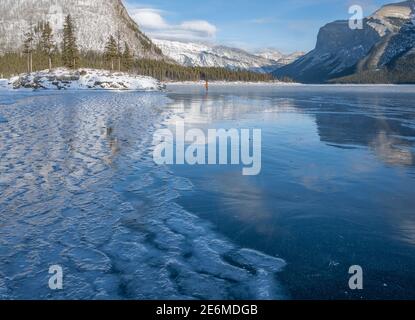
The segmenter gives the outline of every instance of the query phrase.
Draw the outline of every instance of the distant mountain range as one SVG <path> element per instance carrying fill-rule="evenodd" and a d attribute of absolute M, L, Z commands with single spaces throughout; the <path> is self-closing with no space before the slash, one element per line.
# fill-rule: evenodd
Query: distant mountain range
<path fill-rule="evenodd" d="M 260 51 L 255 55 L 265 58 L 269 60 L 276 61 L 281 65 L 284 66 L 294 62 L 300 58 L 305 55 L 305 52 L 297 51 L 290 54 L 282 54 L 281 52 L 274 49 L 267 49 L 265 50 Z"/>
<path fill-rule="evenodd" d="M 363 21 L 363 29 L 353 30 L 349 28 L 349 22 L 345 20 L 332 22 L 321 28 L 318 36 L 316 48 L 296 61 L 273 72 L 277 76 L 288 76 L 298 81 L 307 83 L 340 82 L 348 83 L 352 82 L 375 83 L 386 82 L 400 83 L 415 82 L 415 18 L 415 0 L 411 0 L 384 6 Z"/>
<path fill-rule="evenodd" d="M 153 39 L 153 42 L 162 50 L 163 54 L 180 64 L 186 66 L 213 67 L 221 67 L 236 70 L 236 69 L 247 70 L 264 73 L 270 73 L 283 66 L 294 61 L 303 55 L 304 53 L 297 52 L 289 55 L 285 55 L 275 50 L 270 50 L 262 51 L 256 54 L 250 53 L 241 49 L 224 46 L 211 45 L 207 44 Z"/>
<path fill-rule="evenodd" d="M 35 26 L 40 22 L 49 22 L 53 29 L 58 45 L 62 40 L 64 18 L 70 13 L 75 24 L 78 46 L 84 51 L 102 52 L 110 35 L 122 34 L 122 42 L 126 41 L 136 56 L 157 59 L 163 58 L 161 52 L 145 34 L 141 32 L 138 26 L 129 15 L 121 0 L 37 0 L 0 0 L 0 54 L 9 51 L 18 51 L 22 49 L 24 37 L 24 33 L 28 32 L 30 26 Z"/>

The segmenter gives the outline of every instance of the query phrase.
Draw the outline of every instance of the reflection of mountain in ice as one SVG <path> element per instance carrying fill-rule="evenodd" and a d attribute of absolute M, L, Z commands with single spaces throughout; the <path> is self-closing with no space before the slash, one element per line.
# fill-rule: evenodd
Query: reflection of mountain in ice
<path fill-rule="evenodd" d="M 207 94 L 203 94 L 203 90 L 198 86 L 169 85 L 176 93 L 171 96 L 175 100 L 171 107 L 175 114 L 181 117 L 188 126 L 202 126 L 222 121 L 236 121 L 237 126 L 244 120 L 281 121 L 281 115 L 291 113 L 298 118 L 309 117 L 315 122 L 319 138 L 322 142 L 342 148 L 361 146 L 369 147 L 383 162 L 398 165 L 415 165 L 413 108 L 412 104 L 413 86 L 300 86 L 268 87 L 214 88 Z M 168 124 L 174 125 L 175 117 Z"/>
<path fill-rule="evenodd" d="M 277 298 L 282 296 L 274 275 L 285 265 L 282 260 L 255 251 L 237 247 L 215 232 L 210 224 L 182 209 L 174 200 L 192 187 L 188 181 L 174 176 L 166 168 L 156 167 L 149 155 L 151 133 L 163 113 L 161 108 L 165 103 L 162 94 L 112 93 L 86 93 L 21 93 L 14 104 L 3 105 L 1 111 L 7 122 L 0 123 L 0 191 L 0 298 L 129 298 L 133 299 L 214 298 Z M 53 292 L 48 289 L 48 267 L 56 263 L 64 268 L 64 291 Z"/>
<path fill-rule="evenodd" d="M 413 86 L 332 86 L 240 87 L 211 87 L 207 94 L 200 85 L 188 86 L 184 89 L 177 85 L 170 95 L 172 109 L 190 128 L 262 128 L 262 170 L 259 176 L 245 179 L 237 168 L 214 166 L 205 167 L 173 166 L 172 171 L 189 178 L 194 186 L 193 192 L 180 198 L 179 203 L 186 209 L 216 224 L 220 230 L 242 245 L 248 243 L 255 245 L 255 249 L 272 254 L 281 254 L 289 263 L 289 268 L 281 275 L 292 297 L 302 299 L 328 298 L 351 299 L 396 299 L 415 296 L 413 284 L 415 225 L 413 190 L 415 186 L 415 121 L 414 104 L 415 92 Z M 343 274 L 357 261 L 362 262 L 371 275 L 364 293 L 346 291 Z M 173 125 L 176 117 L 172 117 L 168 124 Z"/>
<path fill-rule="evenodd" d="M 231 121 L 233 120 L 240 121 L 252 118 L 253 113 L 257 117 L 259 113 L 261 118 L 269 120 L 279 116 L 277 115 L 284 112 L 294 112 L 295 109 L 290 99 L 265 99 L 259 96 L 255 96 L 247 97 L 235 95 L 220 95 L 213 97 L 208 97 L 197 99 L 190 99 L 176 95 L 174 97 L 174 103 L 170 105 L 170 109 L 174 111 L 175 115 L 178 115 L 182 117 L 186 125 L 204 125 L 212 123 L 216 121 Z"/>
<path fill-rule="evenodd" d="M 387 164 L 396 165 L 413 166 L 415 157 L 414 142 L 413 138 L 415 131 L 413 125 L 413 109 L 410 97 L 402 97 L 398 103 L 392 100 L 385 104 L 379 104 L 376 97 L 371 97 L 367 95 L 361 97 L 356 101 L 347 101 L 347 111 L 340 106 L 345 103 L 343 99 L 337 98 L 332 101 L 327 99 L 324 101 L 314 101 L 313 103 L 318 104 L 320 108 L 324 106 L 326 112 L 320 112 L 316 114 L 316 122 L 321 140 L 331 145 L 351 147 L 352 146 L 368 146 L 380 160 Z M 340 110 L 344 111 L 342 113 L 336 112 Z M 396 103 L 396 106 L 388 104 Z"/>

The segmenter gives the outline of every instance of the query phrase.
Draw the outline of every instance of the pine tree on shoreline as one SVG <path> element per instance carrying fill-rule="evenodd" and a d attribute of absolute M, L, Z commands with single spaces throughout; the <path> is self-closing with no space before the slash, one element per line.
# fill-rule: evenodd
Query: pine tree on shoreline
<path fill-rule="evenodd" d="M 105 47 L 105 57 L 111 64 L 111 71 L 114 71 L 114 59 L 118 57 L 119 57 L 119 52 L 118 48 L 117 43 L 114 37 L 111 35 L 109 38 L 107 43 Z"/>
<path fill-rule="evenodd" d="M 117 46 L 117 57 L 118 67 L 118 71 L 121 72 L 121 67 L 122 61 L 121 63 L 122 56 L 121 41 L 121 37 L 120 28 L 118 27 L 116 36 Z"/>
<path fill-rule="evenodd" d="M 125 42 L 124 45 L 124 50 L 122 55 L 123 57 L 123 65 L 127 72 L 130 70 L 133 64 L 133 56 L 132 56 L 130 48 L 127 42 Z"/>
<path fill-rule="evenodd" d="M 27 72 L 32 74 L 33 70 L 33 61 L 34 41 L 34 36 L 33 31 L 31 26 L 29 31 L 25 33 L 25 37 L 23 47 L 23 53 L 27 55 Z"/>
<path fill-rule="evenodd" d="M 77 45 L 77 40 L 75 34 L 75 28 L 72 19 L 69 14 L 65 19 L 63 35 L 62 52 L 62 58 L 63 62 L 66 67 L 75 69 L 79 58 L 79 51 Z"/>
<path fill-rule="evenodd" d="M 53 38 L 53 32 L 51 27 L 50 26 L 49 22 L 47 22 L 44 27 L 42 31 L 41 40 L 41 47 L 42 51 L 46 54 L 48 58 L 48 62 L 49 70 L 53 69 L 52 68 L 52 56 L 54 52 L 55 48 L 55 44 Z"/>
<path fill-rule="evenodd" d="M 121 35 L 118 31 L 116 37 L 110 36 L 103 52 L 89 51 L 79 52 L 75 35 L 75 27 L 69 15 L 65 19 L 62 46 L 62 51 L 59 50 L 53 40 L 53 31 L 48 22 L 39 22 L 35 27 L 31 24 L 30 30 L 25 35 L 23 51 L 17 52 L 9 52 L 0 57 L 0 73 L 11 76 L 24 72 L 26 63 L 26 72 L 33 72 L 34 68 L 38 70 L 46 69 L 47 64 L 51 70 L 53 57 L 56 66 L 64 66 L 70 68 L 81 66 L 86 68 L 101 69 L 105 68 L 103 61 L 111 61 L 111 70 L 114 71 L 116 61 L 118 65 L 118 70 L 122 69 L 128 72 L 156 78 L 162 81 L 198 81 L 207 77 L 212 81 L 270 81 L 274 80 L 273 76 L 268 74 L 260 74 L 244 70 L 230 70 L 222 68 L 216 68 L 190 67 L 182 66 L 171 61 L 144 59 L 136 57 L 126 41 L 124 41 L 124 46 L 120 45 L 122 40 Z M 45 55 L 49 58 L 46 63 Z"/>

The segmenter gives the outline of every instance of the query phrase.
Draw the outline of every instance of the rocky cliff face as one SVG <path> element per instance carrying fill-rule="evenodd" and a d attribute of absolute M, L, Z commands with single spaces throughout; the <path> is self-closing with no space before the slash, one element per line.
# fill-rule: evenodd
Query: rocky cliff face
<path fill-rule="evenodd" d="M 385 66 L 389 66 L 393 61 L 399 59 L 404 55 L 408 53 L 411 49 L 415 47 L 415 25 L 411 22 L 406 22 L 398 32 L 385 35 L 379 43 L 375 45 L 366 57 L 359 62 L 357 70 L 358 72 L 377 69 Z"/>
<path fill-rule="evenodd" d="M 412 20 L 415 10 L 415 0 L 412 0 L 385 6 L 364 20 L 362 30 L 353 30 L 349 28 L 348 21 L 338 21 L 328 24 L 321 29 L 318 36 L 316 48 L 302 58 L 291 64 L 276 71 L 275 74 L 279 76 L 283 75 L 291 77 L 298 81 L 314 83 L 315 82 L 325 82 L 332 79 L 386 66 L 393 61 L 413 48 L 413 24 Z"/>
<path fill-rule="evenodd" d="M 129 44 L 136 56 L 143 57 L 161 58 L 162 56 L 158 48 L 140 31 L 138 26 L 130 17 L 121 0 L 107 0 L 103 1 L 97 0 L 0 0 L 0 54 L 9 51 L 17 51 L 21 50 L 25 33 L 31 26 L 43 21 L 49 21 L 54 31 L 57 42 L 61 43 L 63 26 L 65 16 L 71 15 L 76 26 L 76 33 L 80 49 L 87 51 L 93 51 L 102 52 L 110 35 L 116 35 L 119 30 L 123 40 Z"/>

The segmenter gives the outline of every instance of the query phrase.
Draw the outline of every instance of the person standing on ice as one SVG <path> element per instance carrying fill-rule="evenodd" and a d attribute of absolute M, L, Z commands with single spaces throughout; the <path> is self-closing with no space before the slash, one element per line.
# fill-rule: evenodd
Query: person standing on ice
<path fill-rule="evenodd" d="M 207 93 L 209 89 L 209 87 L 208 78 L 206 74 L 204 73 L 203 72 L 201 78 L 205 80 L 205 87 Z"/>

